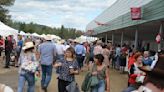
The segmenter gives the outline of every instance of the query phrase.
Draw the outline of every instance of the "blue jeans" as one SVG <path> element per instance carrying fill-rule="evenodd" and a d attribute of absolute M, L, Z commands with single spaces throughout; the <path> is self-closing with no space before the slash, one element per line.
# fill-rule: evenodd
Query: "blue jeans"
<path fill-rule="evenodd" d="M 121 92 L 131 92 L 138 89 L 136 86 L 131 84 L 132 85 L 130 85 L 125 89 Z"/>
<path fill-rule="evenodd" d="M 77 53 L 76 58 L 76 59 L 78 63 L 80 70 L 83 66 L 83 56 L 82 55 L 78 55 Z"/>
<path fill-rule="evenodd" d="M 42 71 L 42 77 L 41 84 L 42 88 L 47 88 L 51 80 L 52 74 L 52 67 L 53 69 L 52 65 L 41 65 Z"/>
<path fill-rule="evenodd" d="M 116 59 L 116 67 L 119 71 L 120 67 L 120 56 L 117 56 Z"/>
<path fill-rule="evenodd" d="M 35 92 L 35 78 L 34 73 L 24 72 L 19 75 L 18 88 L 17 92 L 25 92 L 23 90 L 25 89 L 23 89 L 26 81 L 28 82 L 28 87 L 26 92 Z"/>
<path fill-rule="evenodd" d="M 105 92 L 105 81 L 104 80 L 100 80 L 97 86 L 96 86 L 92 88 L 92 92 Z"/>
<path fill-rule="evenodd" d="M 131 92 L 135 90 L 137 90 L 134 86 L 130 85 L 129 87 L 122 91 L 123 92 Z"/>

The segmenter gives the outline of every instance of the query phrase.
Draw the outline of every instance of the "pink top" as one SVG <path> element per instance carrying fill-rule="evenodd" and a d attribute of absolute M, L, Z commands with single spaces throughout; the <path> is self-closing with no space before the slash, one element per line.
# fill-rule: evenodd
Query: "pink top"
<path fill-rule="evenodd" d="M 104 62 L 107 66 L 110 65 L 109 57 L 110 51 L 108 49 L 104 49 L 103 48 L 102 53 L 104 57 Z"/>
<path fill-rule="evenodd" d="M 103 53 L 103 50 L 101 46 L 99 45 L 98 45 L 94 47 L 94 52 L 93 50 L 94 55 L 101 54 Z"/>

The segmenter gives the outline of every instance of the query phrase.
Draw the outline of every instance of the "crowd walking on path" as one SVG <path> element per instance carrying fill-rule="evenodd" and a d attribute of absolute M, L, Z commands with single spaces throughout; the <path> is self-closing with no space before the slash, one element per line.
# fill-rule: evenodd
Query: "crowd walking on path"
<path fill-rule="evenodd" d="M 24 38 L 21 36 L 17 37 L 20 39 L 16 42 L 11 35 L 5 39 L 0 38 L 0 48 L 1 54 L 5 49 L 5 54 L 6 60 L 4 68 L 10 68 L 10 65 L 12 65 L 19 68 L 19 72 L 18 85 L 17 92 L 24 92 L 24 86 L 27 86 L 27 92 L 35 92 L 35 83 L 37 78 L 41 76 L 41 82 L 40 86 L 41 86 L 43 92 L 48 92 L 48 88 L 50 84 L 52 77 L 53 69 L 55 69 L 57 77 L 58 85 L 58 92 L 80 92 L 80 90 L 87 92 L 111 92 L 110 89 L 110 75 L 109 73 L 111 68 L 115 69 L 121 73 L 119 74 L 128 74 L 129 79 L 127 83 L 127 89 L 123 90 L 123 92 L 138 92 L 137 89 L 142 90 L 140 89 L 145 88 L 148 90 L 158 90 L 149 88 L 150 85 L 147 86 L 146 83 L 151 84 L 157 84 L 149 80 L 153 81 L 152 74 L 159 74 L 156 78 L 160 79 L 163 74 L 162 68 L 159 66 L 158 68 L 158 63 L 162 61 L 159 60 L 163 60 L 163 52 L 161 51 L 158 53 L 148 50 L 135 50 L 134 48 L 127 45 L 120 46 L 119 44 L 115 45 L 111 43 L 105 43 L 100 40 L 93 42 L 82 42 L 70 40 L 64 41 L 66 40 L 55 41 L 51 38 L 52 37 L 48 35 L 43 38 Z M 75 81 L 75 76 L 80 74 L 82 72 L 87 72 L 83 69 L 86 68 L 88 70 L 83 81 L 81 86 L 77 84 L 76 79 Z M 160 85 L 154 85 L 163 90 L 163 83 L 159 82 Z M 164 92 L 162 91 L 151 91 L 154 92 Z M 15 58 L 11 56 L 15 54 Z M 156 72 L 156 68 L 160 70 Z M 27 81 L 28 85 L 24 85 Z"/>

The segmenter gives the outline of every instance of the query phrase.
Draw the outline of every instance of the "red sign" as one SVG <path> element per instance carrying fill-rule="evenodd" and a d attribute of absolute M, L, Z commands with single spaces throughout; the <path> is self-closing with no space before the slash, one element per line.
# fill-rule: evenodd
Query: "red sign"
<path fill-rule="evenodd" d="M 161 35 L 159 33 L 156 37 L 156 42 L 159 44 L 161 41 Z"/>
<path fill-rule="evenodd" d="M 141 8 L 139 7 L 135 7 L 131 8 L 131 16 L 132 20 L 140 20 L 141 18 Z"/>

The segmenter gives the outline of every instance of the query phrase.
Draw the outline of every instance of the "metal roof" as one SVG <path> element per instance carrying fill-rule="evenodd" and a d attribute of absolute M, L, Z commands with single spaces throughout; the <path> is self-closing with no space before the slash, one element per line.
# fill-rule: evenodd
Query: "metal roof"
<path fill-rule="evenodd" d="M 152 1 L 153 0 L 117 0 L 115 3 L 103 12 L 96 18 L 87 25 L 86 30 L 92 30 L 97 27 L 100 26 L 96 24 L 95 21 L 97 21 L 101 23 L 107 23 L 119 17 L 120 16 L 121 16 L 129 12 L 130 12 L 130 8 L 133 7 L 140 7 L 145 5 Z"/>

